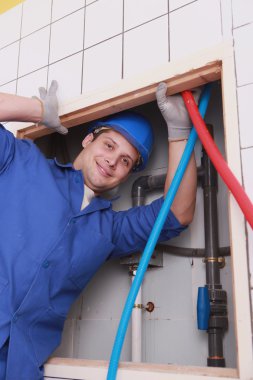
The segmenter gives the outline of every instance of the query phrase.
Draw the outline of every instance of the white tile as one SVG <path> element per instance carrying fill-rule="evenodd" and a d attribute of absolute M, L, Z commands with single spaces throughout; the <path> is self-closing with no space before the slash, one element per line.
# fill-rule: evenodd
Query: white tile
<path fill-rule="evenodd" d="M 248 86 L 239 87 L 237 91 L 238 91 L 238 101 L 239 119 L 240 139 L 241 147 L 246 148 L 253 145 L 253 130 L 251 121 L 252 117 L 252 109 L 253 89 L 253 85 L 246 85 Z"/>
<path fill-rule="evenodd" d="M 176 9 L 186 5 L 194 1 L 192 0 L 169 0 L 169 11 L 172 11 Z"/>
<path fill-rule="evenodd" d="M 233 16 L 233 27 L 237 27 L 239 26 L 253 21 L 253 1 L 251 0 L 232 0 Z"/>
<path fill-rule="evenodd" d="M 168 1 L 166 0 L 124 0 L 124 29 L 127 30 L 143 23 L 151 20 L 168 12 Z"/>
<path fill-rule="evenodd" d="M 244 187 L 246 192 L 248 196 L 251 200 L 253 203 L 253 172 L 252 168 L 253 156 L 253 147 L 246 149 L 242 149 L 242 161 L 243 179 Z"/>
<path fill-rule="evenodd" d="M 248 42 L 253 40 L 253 24 L 249 24 L 251 25 L 244 26 L 235 30 L 234 31 L 234 35 L 235 57 L 236 64 L 237 82 L 238 86 L 246 84 L 253 82 L 253 45 Z"/>
<path fill-rule="evenodd" d="M 100 0 L 93 3 L 86 8 L 85 25 L 85 48 L 117 35 L 117 34 L 122 33 L 123 23 L 123 0 Z"/>
<path fill-rule="evenodd" d="M 10 82 L 2 86 L 0 86 L 0 92 L 10 93 L 11 94 L 16 94 L 16 80 L 11 82 Z"/>
<path fill-rule="evenodd" d="M 85 0 L 70 0 L 72 1 L 66 0 L 55 0 L 53 1 L 52 14 L 52 21 L 54 21 L 67 15 L 85 6 Z"/>
<path fill-rule="evenodd" d="M 252 289 L 253 287 L 253 231 L 249 224 L 247 224 L 248 240 L 248 246 L 249 262 L 250 278 L 250 282 Z M 253 293 L 253 288 L 252 291 Z"/>
<path fill-rule="evenodd" d="M 99 89 L 107 86 L 121 79 L 122 67 L 122 36 L 118 36 L 92 47 L 88 49 L 84 52 L 83 83 L 83 87 L 82 92 L 85 93 Z"/>
<path fill-rule="evenodd" d="M 26 37 L 21 40 L 20 50 L 19 69 L 19 76 L 21 76 L 29 73 L 45 66 L 48 64 L 49 46 L 49 40 L 50 28 L 46 27 Z"/>
<path fill-rule="evenodd" d="M 221 2 L 221 6 L 222 26 L 222 33 L 223 37 L 228 38 L 232 38 L 233 36 L 233 24 L 232 9 L 231 0 L 222 0 Z"/>
<path fill-rule="evenodd" d="M 54 62 L 82 50 L 83 48 L 84 17 L 84 8 L 52 24 L 51 32 L 50 55 L 50 63 Z"/>
<path fill-rule="evenodd" d="M 76 97 L 81 94 L 81 85 L 82 63 L 82 52 L 74 55 L 49 66 L 49 71 L 48 82 L 49 86 L 51 82 L 54 79 L 58 81 L 59 86 L 57 94 L 60 103 L 67 101 Z"/>
<path fill-rule="evenodd" d="M 127 78 L 145 71 L 165 63 L 168 62 L 168 16 L 166 15 L 162 17 L 136 28 L 125 33 L 124 42 L 124 78 Z"/>
<path fill-rule="evenodd" d="M 46 67 L 18 79 L 17 84 L 17 94 L 23 96 L 31 97 L 32 96 L 39 96 L 38 88 L 41 87 L 46 87 L 47 85 L 47 75 L 48 67 Z"/>
<path fill-rule="evenodd" d="M 253 156 L 253 147 L 246 149 L 242 149 L 241 154 L 242 152 L 242 162 L 243 178 L 243 182 L 245 190 L 251 201 L 253 202 L 253 172 L 252 168 Z M 248 245 L 249 259 L 251 278 L 251 286 L 253 286 L 253 232 L 249 224 L 247 224 L 248 236 Z"/>
<path fill-rule="evenodd" d="M 0 50 L 0 60 L 1 64 L 0 77 L 0 85 L 11 81 L 17 78 L 18 62 L 19 42 L 16 42 Z"/>
<path fill-rule="evenodd" d="M 86 5 L 88 5 L 94 2 L 99 1 L 97 0 L 86 0 Z"/>
<path fill-rule="evenodd" d="M 23 5 L 22 31 L 21 32 L 22 37 L 27 35 L 49 24 L 51 19 L 51 8 L 52 0 L 26 0 Z"/>
<path fill-rule="evenodd" d="M 174 12 L 170 13 L 170 38 L 171 60 L 177 59 L 199 50 L 201 49 L 205 49 L 220 42 L 222 37 L 221 30 L 221 25 L 220 0 L 202 0 L 190 4 L 185 7 L 181 8 Z"/>
<path fill-rule="evenodd" d="M 22 12 L 22 5 L 18 5 L 6 12 L 1 14 L 0 17 L 0 48 L 9 44 L 19 39 L 20 37 L 21 20 Z"/>

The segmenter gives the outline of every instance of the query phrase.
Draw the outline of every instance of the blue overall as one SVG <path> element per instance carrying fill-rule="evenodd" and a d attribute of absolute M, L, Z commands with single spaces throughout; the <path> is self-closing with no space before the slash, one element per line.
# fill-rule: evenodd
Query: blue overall
<path fill-rule="evenodd" d="M 149 205 L 118 212 L 112 211 L 111 202 L 96 196 L 85 209 L 80 212 L 84 189 L 82 172 L 74 169 L 71 164 L 61 165 L 55 160 L 47 160 L 32 141 L 26 140 L 18 140 L 0 124 L 0 280 L 0 380 L 43 380 L 43 364 L 61 341 L 61 334 L 66 316 L 71 305 L 100 266 L 110 257 L 118 257 L 142 250 L 149 235 L 163 200 L 159 199 Z M 180 224 L 171 212 L 160 237 L 160 241 L 170 239 L 186 228 Z"/>

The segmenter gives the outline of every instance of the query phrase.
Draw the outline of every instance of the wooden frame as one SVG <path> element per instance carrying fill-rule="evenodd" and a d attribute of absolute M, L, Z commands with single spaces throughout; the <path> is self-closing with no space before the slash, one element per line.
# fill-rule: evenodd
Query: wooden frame
<path fill-rule="evenodd" d="M 222 84 L 223 108 L 226 152 L 228 164 L 239 181 L 242 182 L 240 147 L 239 138 L 234 58 L 233 43 L 229 41 L 213 48 L 199 53 L 184 60 L 167 64 L 140 77 L 130 80 L 123 80 L 112 87 L 99 92 L 92 93 L 86 96 L 82 96 L 63 106 L 60 111 L 62 124 L 69 128 L 115 112 L 146 103 L 155 99 L 155 90 L 158 83 L 164 80 L 168 85 L 170 94 L 220 79 Z M 229 193 L 229 215 L 231 248 L 232 254 L 233 291 L 235 310 L 235 324 L 237 343 L 237 369 L 213 368 L 180 367 L 171 365 L 162 365 L 121 363 L 118 373 L 117 380 L 134 379 L 158 380 L 181 379 L 194 380 L 198 379 L 213 380 L 221 378 L 226 379 L 233 379 L 250 380 L 253 376 L 252 333 L 250 309 L 249 277 L 247 259 L 245 223 L 242 213 L 233 197 Z M 98 380 L 106 378 L 106 370 L 108 362 L 53 358 L 45 365 L 45 376 L 49 378 L 59 378 L 68 376 L 75 379 Z M 17 131 L 17 137 L 27 137 L 33 139 L 50 133 L 47 128 L 28 125 L 21 128 L 15 123 L 9 128 L 13 131 Z"/>

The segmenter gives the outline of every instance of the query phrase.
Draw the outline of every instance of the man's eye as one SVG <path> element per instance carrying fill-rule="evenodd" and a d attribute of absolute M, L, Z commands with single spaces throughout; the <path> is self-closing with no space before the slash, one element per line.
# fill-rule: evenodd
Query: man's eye
<path fill-rule="evenodd" d="M 112 144 L 108 143 L 106 143 L 107 148 L 112 149 L 113 148 Z"/>
<path fill-rule="evenodd" d="M 123 158 L 122 161 L 125 166 L 128 166 L 129 164 L 129 160 L 127 158 Z"/>

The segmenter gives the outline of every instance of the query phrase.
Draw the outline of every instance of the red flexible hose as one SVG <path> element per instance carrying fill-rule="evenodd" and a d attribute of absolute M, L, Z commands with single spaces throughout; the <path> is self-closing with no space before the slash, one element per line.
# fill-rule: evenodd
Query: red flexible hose
<path fill-rule="evenodd" d="M 191 119 L 199 138 L 201 141 L 208 155 L 214 166 L 231 192 L 234 196 L 252 229 L 253 229 L 253 205 L 243 188 L 238 181 L 228 166 L 215 143 L 212 138 L 199 112 L 193 96 L 190 91 L 183 91 L 182 96 Z"/>

